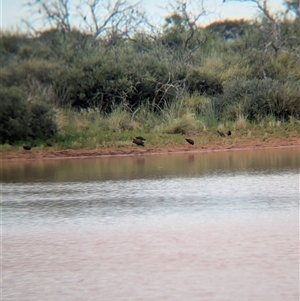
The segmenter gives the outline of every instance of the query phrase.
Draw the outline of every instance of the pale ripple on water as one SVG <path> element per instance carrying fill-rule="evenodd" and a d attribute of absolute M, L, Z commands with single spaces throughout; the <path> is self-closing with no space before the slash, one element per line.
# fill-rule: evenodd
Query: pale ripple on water
<path fill-rule="evenodd" d="M 295 173 L 284 173 L 277 175 L 270 175 L 266 176 L 258 174 L 242 175 L 229 175 L 198 178 L 169 178 L 155 180 L 147 179 L 124 181 L 86 182 L 74 183 L 53 183 L 25 184 L 21 183 L 3 184 L 2 198 L 3 224 L 28 226 L 33 223 L 54 224 L 65 223 L 66 216 L 72 217 L 73 221 L 78 222 L 75 218 L 87 219 L 88 223 L 95 222 L 99 223 L 108 221 L 113 222 L 113 217 L 120 216 L 161 214 L 166 215 L 178 212 L 200 212 L 204 214 L 212 211 L 253 210 L 257 211 L 283 209 L 296 207 L 298 203 L 299 184 Z"/>

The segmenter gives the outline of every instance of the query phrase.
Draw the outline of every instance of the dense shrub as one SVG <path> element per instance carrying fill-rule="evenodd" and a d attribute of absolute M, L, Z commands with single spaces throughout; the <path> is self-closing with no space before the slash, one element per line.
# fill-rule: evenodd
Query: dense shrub
<path fill-rule="evenodd" d="M 75 29 L 67 31 L 60 29 L 49 30 L 41 33 L 35 38 L 4 33 L 1 37 L 1 64 L 0 80 L 2 87 L 1 96 L 3 100 L 1 104 L 1 137 L 2 141 L 14 141 L 26 138 L 30 135 L 35 138 L 48 137 L 56 132 L 54 117 L 46 103 L 59 107 L 86 110 L 97 108 L 106 115 L 112 113 L 118 105 L 131 114 L 142 107 L 135 117 L 140 119 L 145 108 L 158 113 L 170 108 L 172 104 L 186 97 L 190 97 L 189 109 L 196 115 L 235 119 L 241 114 L 252 120 L 270 113 L 277 118 L 299 117 L 299 83 L 300 77 L 299 42 L 300 22 L 284 20 L 278 25 L 281 30 L 281 38 L 278 51 L 271 46 L 270 42 L 278 43 L 270 35 L 272 25 L 269 20 L 262 19 L 251 23 L 243 21 L 226 21 L 212 24 L 206 28 L 197 27 L 179 13 L 166 18 L 166 26 L 156 33 L 141 32 L 112 44 L 103 35 L 97 38 Z M 24 100 L 28 97 L 33 100 L 32 104 Z"/>
<path fill-rule="evenodd" d="M 187 83 L 187 88 L 190 93 L 198 92 L 199 93 L 209 95 L 222 94 L 223 92 L 223 87 L 220 79 L 216 74 L 212 74 L 209 70 L 202 70 L 196 69 L 198 70 L 192 70 L 188 78 Z"/>
<path fill-rule="evenodd" d="M 1 143 L 7 142 L 11 144 L 19 141 L 30 140 L 32 141 L 36 139 L 44 140 L 51 137 L 57 133 L 57 129 L 54 112 L 47 104 L 30 103 L 24 99 L 24 92 L 21 88 L 13 87 L 8 88 L 0 88 L 0 100 L 1 98 L 0 107 L 0 137 Z"/>
<path fill-rule="evenodd" d="M 45 140 L 54 136 L 57 132 L 57 127 L 54 112 L 49 105 L 42 103 L 34 103 L 29 105 L 30 118 L 29 125 L 29 135 L 32 139 L 36 139 Z"/>
<path fill-rule="evenodd" d="M 278 53 L 276 57 L 274 57 L 266 62 L 265 65 L 266 74 L 270 77 L 274 79 L 277 79 L 283 82 L 294 81 L 300 81 L 300 61 L 299 57 L 300 56 L 295 53 L 291 53 L 283 52 L 282 51 Z"/>
<path fill-rule="evenodd" d="M 243 20 L 224 20 L 222 21 L 218 21 L 214 22 L 207 26 L 207 29 L 212 32 L 215 33 L 219 34 L 222 39 L 227 40 L 232 40 L 238 37 L 244 36 L 250 29 L 252 25 L 248 22 Z"/>
<path fill-rule="evenodd" d="M 300 109 L 299 105 L 300 95 L 300 86 L 299 82 L 281 82 L 277 80 L 268 79 L 250 79 L 243 78 L 232 81 L 224 87 L 224 94 L 215 98 L 215 105 L 220 117 L 225 117 L 234 120 L 240 115 L 244 115 L 250 120 L 255 120 L 262 116 L 272 115 L 276 118 L 286 120 L 291 116 L 298 118 L 300 117 Z"/>
<path fill-rule="evenodd" d="M 1 60 L 9 58 L 14 56 L 18 54 L 20 47 L 25 44 L 28 44 L 28 38 L 24 35 L 19 35 L 6 32 L 1 35 L 0 51 L 1 55 Z"/>
<path fill-rule="evenodd" d="M 166 59 L 158 60 L 154 53 L 144 53 L 137 56 L 132 52 L 121 48 L 108 52 L 100 49 L 86 57 L 79 59 L 68 68 L 61 69 L 59 76 L 53 79 L 53 85 L 54 89 L 58 95 L 62 95 L 67 92 L 64 105 L 79 108 L 99 107 L 106 112 L 110 112 L 114 106 L 122 103 L 126 103 L 131 107 L 135 107 L 139 105 L 143 102 L 150 99 L 156 106 L 160 106 L 167 101 L 176 98 L 178 82 L 182 77 L 182 69 L 170 65 Z"/>
<path fill-rule="evenodd" d="M 9 142 L 11 144 L 17 141 L 26 139 L 29 133 L 29 126 L 30 114 L 23 95 L 23 92 L 20 88 L 14 87 L 10 88 L 1 88 L 0 91 L 0 135 L 1 143 Z"/>

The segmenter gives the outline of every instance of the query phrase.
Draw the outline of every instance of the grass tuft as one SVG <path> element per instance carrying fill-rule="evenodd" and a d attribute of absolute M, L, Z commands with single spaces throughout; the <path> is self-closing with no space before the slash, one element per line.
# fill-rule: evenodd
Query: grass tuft
<path fill-rule="evenodd" d="M 197 122 L 195 119 L 193 114 L 187 114 L 179 118 L 169 120 L 169 124 L 166 125 L 165 132 L 169 134 L 189 134 L 196 133 L 197 131 Z"/>
<path fill-rule="evenodd" d="M 241 115 L 238 115 L 238 118 L 237 118 L 235 126 L 236 126 L 236 129 L 246 129 L 247 125 L 247 118 L 243 115 L 239 114 Z"/>

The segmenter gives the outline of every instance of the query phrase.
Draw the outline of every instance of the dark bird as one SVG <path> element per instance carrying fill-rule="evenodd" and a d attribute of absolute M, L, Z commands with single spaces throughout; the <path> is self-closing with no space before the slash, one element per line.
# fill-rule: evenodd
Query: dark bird
<path fill-rule="evenodd" d="M 147 140 L 141 136 L 138 136 L 134 138 L 144 141 Z"/>
<path fill-rule="evenodd" d="M 229 136 L 231 135 L 231 131 L 229 130 L 227 133 L 228 137 Z"/>
<path fill-rule="evenodd" d="M 194 145 L 194 141 L 192 139 L 188 138 L 185 139 L 189 144 Z"/>
<path fill-rule="evenodd" d="M 144 146 L 144 141 L 143 140 L 138 138 L 134 138 L 132 141 L 134 143 L 139 146 Z"/>
<path fill-rule="evenodd" d="M 25 145 L 23 147 L 24 150 L 31 150 L 31 146 Z"/>
<path fill-rule="evenodd" d="M 225 134 L 222 132 L 218 130 L 217 131 L 220 136 L 221 137 L 225 137 Z"/>

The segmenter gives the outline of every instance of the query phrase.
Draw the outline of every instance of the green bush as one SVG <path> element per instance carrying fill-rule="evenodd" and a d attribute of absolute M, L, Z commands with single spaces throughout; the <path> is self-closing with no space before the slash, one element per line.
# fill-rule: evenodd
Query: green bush
<path fill-rule="evenodd" d="M 132 107 L 136 107 L 148 99 L 153 100 L 154 104 L 160 106 L 166 101 L 174 98 L 176 93 L 171 83 L 167 84 L 170 78 L 170 68 L 167 61 L 158 61 L 153 54 L 142 54 L 136 57 L 133 53 L 121 48 L 117 49 L 113 52 L 107 52 L 100 50 L 76 61 L 69 69 L 61 69 L 60 75 L 53 79 L 53 84 L 54 90 L 59 95 L 63 95 L 67 93 L 64 105 L 79 108 L 85 108 L 98 107 L 108 113 L 112 111 L 115 105 L 123 103 L 127 103 Z M 174 71 L 171 80 L 176 81 L 179 75 Z"/>
<path fill-rule="evenodd" d="M 199 92 L 197 93 L 209 95 L 222 94 L 223 92 L 223 88 L 222 83 L 218 75 L 212 73 L 207 70 L 203 69 L 195 69 L 191 71 L 187 81 L 187 88 L 190 93 Z"/>
<path fill-rule="evenodd" d="M 30 116 L 29 129 L 29 137 L 35 139 L 46 140 L 54 136 L 57 132 L 57 126 L 54 112 L 49 105 L 42 103 L 34 103 L 29 105 Z"/>
<path fill-rule="evenodd" d="M 30 112 L 24 98 L 22 89 L 16 87 L 6 88 L 2 87 L 0 90 L 0 135 L 1 143 L 7 142 L 11 144 L 15 142 L 20 140 L 24 140 L 28 137 L 29 131 Z"/>
<path fill-rule="evenodd" d="M 18 54 L 19 50 L 19 49 L 24 43 L 28 43 L 28 38 L 24 35 L 20 35 L 7 32 L 3 33 L 2 32 L 0 47 L 1 59 L 9 57 L 8 55 L 12 55 L 14 56 Z"/>
<path fill-rule="evenodd" d="M 300 115 L 300 109 L 299 105 L 300 93 L 300 86 L 299 82 L 288 82 L 284 83 L 277 80 L 268 79 L 252 79 L 243 78 L 232 81 L 224 87 L 224 94 L 215 98 L 215 106 L 219 117 L 229 118 L 231 120 L 236 120 L 239 115 L 244 115 L 250 120 L 256 120 L 260 116 L 272 115 L 279 119 L 288 120 L 291 115 L 299 119 Z"/>
<path fill-rule="evenodd" d="M 292 81 L 300 81 L 300 61 L 299 57 L 300 56 L 295 53 L 279 52 L 277 56 L 266 62 L 265 66 L 266 74 L 271 78 L 279 80 L 283 82 Z"/>
<path fill-rule="evenodd" d="M 30 103 L 24 99 L 24 92 L 21 88 L 13 87 L 9 88 L 0 88 L 0 95 L 1 100 L 0 105 L 0 139 L 2 144 L 6 142 L 13 144 L 19 141 L 31 140 L 32 141 L 36 139 L 44 140 L 50 138 L 56 134 L 57 129 L 54 112 L 47 104 Z"/>
<path fill-rule="evenodd" d="M 118 107 L 126 108 L 128 115 L 125 123 L 112 119 L 111 124 L 113 128 L 137 127 L 132 122 L 147 125 L 147 130 L 151 130 L 153 122 L 163 114 L 173 115 L 171 121 L 182 119 L 183 114 L 192 114 L 197 119 L 205 120 L 205 124 L 211 124 L 222 118 L 228 118 L 233 121 L 243 115 L 250 121 L 266 115 L 271 115 L 278 119 L 299 118 L 299 82 L 300 78 L 299 41 L 298 37 L 300 31 L 299 20 L 277 20 L 280 28 L 280 41 L 273 39 L 271 22 L 263 18 L 255 22 L 235 21 L 226 21 L 213 23 L 206 28 L 198 27 L 185 17 L 186 6 L 182 5 L 175 13 L 166 18 L 166 26 L 157 32 L 138 32 L 113 44 L 108 42 L 104 35 L 95 39 L 92 35 L 75 28 L 69 31 L 54 29 L 42 32 L 35 37 L 6 33 L 2 33 L 0 46 L 1 62 L 0 82 L 4 90 L 0 94 L 5 101 L 1 103 L 3 124 L 1 131 L 2 139 L 12 141 L 24 139 L 30 135 L 36 137 L 48 136 L 56 132 L 54 115 L 48 114 L 51 110 L 45 103 L 54 105 L 58 108 L 71 108 L 78 112 L 97 108 L 105 116 L 109 116 Z M 277 52 L 271 45 L 271 40 L 280 48 Z M 189 98 L 183 105 L 179 100 Z M 33 103 L 25 101 L 28 97 Z"/>

